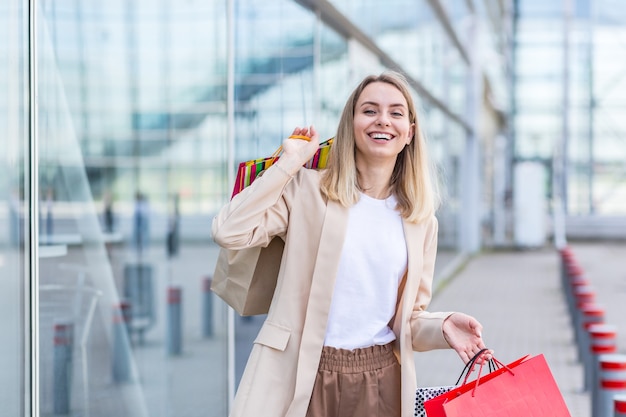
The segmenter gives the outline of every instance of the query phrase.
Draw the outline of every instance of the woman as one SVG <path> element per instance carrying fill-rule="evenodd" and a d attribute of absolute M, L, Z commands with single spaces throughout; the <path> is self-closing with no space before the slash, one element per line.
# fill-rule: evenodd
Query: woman
<path fill-rule="evenodd" d="M 264 175 L 232 199 L 213 220 L 213 238 L 222 247 L 239 250 L 255 246 L 267 246 L 276 235 L 286 241 L 276 288 L 269 312 L 256 340 L 237 392 L 231 416 L 302 417 L 413 416 L 416 382 L 413 352 L 452 347 L 465 363 L 485 345 L 481 337 L 481 325 L 476 319 L 462 313 L 428 312 L 437 244 L 436 198 L 428 167 L 429 163 L 414 104 L 405 80 L 399 73 L 387 72 L 377 76 L 366 77 L 353 92 L 344 108 L 332 148 L 327 169 L 319 171 L 302 168 L 318 148 L 319 136 L 314 127 L 294 129 L 293 135 L 300 138 L 284 140 L 282 156 Z"/>

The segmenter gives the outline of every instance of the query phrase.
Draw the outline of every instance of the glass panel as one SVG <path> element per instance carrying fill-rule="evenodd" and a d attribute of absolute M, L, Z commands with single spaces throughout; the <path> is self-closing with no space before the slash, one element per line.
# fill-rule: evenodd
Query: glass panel
<path fill-rule="evenodd" d="M 41 249 L 57 255 L 40 260 L 41 397 L 42 415 L 138 416 L 227 415 L 227 323 L 225 306 L 215 301 L 207 286 L 218 253 L 210 234 L 210 219 L 222 202 L 226 137 L 226 48 L 226 1 L 190 1 L 86 2 L 64 0 L 40 2 L 39 15 L 40 135 Z"/>
<path fill-rule="evenodd" d="M 271 155 L 296 126 L 305 126 L 313 122 L 313 37 L 315 26 L 315 18 L 311 13 L 291 1 L 279 1 L 245 0 L 236 2 L 236 30 L 237 34 L 235 88 L 236 143 L 235 160 L 239 161 Z"/>
<path fill-rule="evenodd" d="M 454 123 L 450 123 L 446 116 L 438 109 L 430 107 L 419 114 L 426 129 L 426 138 L 430 153 L 437 169 L 440 191 L 444 202 L 437 213 L 439 224 L 439 238 L 438 242 L 440 254 L 437 261 L 438 266 L 447 263 L 449 257 L 458 250 L 459 228 L 458 218 L 460 207 L 461 158 L 463 157 L 463 148 L 465 141 L 465 132 Z"/>
<path fill-rule="evenodd" d="M 517 12 L 524 18 L 551 16 L 549 17 L 560 17 L 563 13 L 563 2 L 548 2 L 541 0 L 522 0 L 516 2 Z"/>
<path fill-rule="evenodd" d="M 626 15 L 613 7 L 611 1 L 602 1 L 594 4 L 597 9 L 595 24 L 588 33 L 593 46 L 589 61 L 581 61 L 589 75 L 589 87 L 592 91 L 591 114 L 588 118 L 590 126 L 585 148 L 590 156 L 582 172 L 586 174 L 581 176 L 581 184 L 588 184 L 588 199 L 590 203 L 589 210 L 594 214 L 612 216 L 624 215 L 626 211 L 626 170 L 623 162 L 626 157 L 626 123 L 623 116 L 626 105 L 626 64 L 616 56 L 624 56 L 626 33 L 624 26 Z"/>
<path fill-rule="evenodd" d="M 0 173 L 0 260 L 0 332 L 2 339 L 0 346 L 0 399 L 3 415 L 18 416 L 27 414 L 23 408 L 25 396 L 29 394 L 25 372 L 29 360 L 24 342 L 27 333 L 24 313 L 29 306 L 25 301 L 25 293 L 29 281 L 28 272 L 25 268 L 25 257 L 28 253 L 26 234 L 29 216 L 28 206 L 29 160 L 28 150 L 29 124 L 28 94 L 29 76 L 28 16 L 22 0 L 8 0 L 0 3 L 0 90 Z"/>
<path fill-rule="evenodd" d="M 316 122 L 320 132 L 324 132 L 326 136 L 334 136 L 340 115 L 353 86 L 344 81 L 350 79 L 351 70 L 348 59 L 348 45 L 346 40 L 338 35 L 330 28 L 322 25 L 320 37 L 320 66 L 319 70 L 321 82 L 316 86 L 319 91 L 318 118 Z"/>

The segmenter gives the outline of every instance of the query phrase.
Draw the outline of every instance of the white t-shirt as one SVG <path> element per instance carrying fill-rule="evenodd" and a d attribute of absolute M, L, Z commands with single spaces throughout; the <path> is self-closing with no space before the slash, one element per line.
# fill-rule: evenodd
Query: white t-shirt
<path fill-rule="evenodd" d="M 395 312 L 399 285 L 407 267 L 407 252 L 401 216 L 395 209 L 397 202 L 394 196 L 381 201 L 362 194 L 359 202 L 350 208 L 346 236 L 339 264 L 333 296 L 330 309 L 325 341 L 325 345 L 349 350 L 376 345 L 382 345 L 394 340 L 395 336 L 388 325 Z"/>

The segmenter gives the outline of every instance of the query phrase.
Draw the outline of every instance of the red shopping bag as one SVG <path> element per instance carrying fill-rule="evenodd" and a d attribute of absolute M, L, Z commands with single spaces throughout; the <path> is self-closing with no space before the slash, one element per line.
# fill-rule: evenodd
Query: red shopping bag
<path fill-rule="evenodd" d="M 444 409 L 444 403 L 446 403 L 452 399 L 456 398 L 476 387 L 476 382 L 483 383 L 496 377 L 502 373 L 508 370 L 504 367 L 500 367 L 483 376 L 478 375 L 478 377 L 470 382 L 465 381 L 463 384 L 443 394 L 429 400 L 424 403 L 424 407 L 427 417 L 448 417 Z M 518 365 L 523 361 L 528 358 L 528 354 L 507 365 L 509 369 Z"/>
<path fill-rule="evenodd" d="M 498 362 L 502 367 L 497 370 L 463 386 L 463 391 L 455 394 L 447 393 L 448 398 L 443 402 L 442 406 L 445 417 L 530 417 L 572 417 L 561 394 L 543 354 L 528 358 L 523 358 L 508 365 L 504 365 Z"/>

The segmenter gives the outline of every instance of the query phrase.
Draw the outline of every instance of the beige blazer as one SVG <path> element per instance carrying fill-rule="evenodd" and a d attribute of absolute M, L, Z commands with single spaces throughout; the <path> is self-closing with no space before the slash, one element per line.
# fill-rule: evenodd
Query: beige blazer
<path fill-rule="evenodd" d="M 273 237 L 278 236 L 286 241 L 275 293 L 266 319 L 256 339 L 237 392 L 230 417 L 304 417 L 308 408 L 323 345 L 335 277 L 346 230 L 348 210 L 337 203 L 326 201 L 319 192 L 319 171 L 302 168 L 293 179 L 279 168 L 271 167 L 249 187 L 244 190 L 219 212 L 213 221 L 212 229 L 214 240 L 222 247 L 237 250 L 259 245 L 267 246 Z M 452 313 L 433 313 L 425 311 L 431 299 L 431 290 L 437 243 L 437 221 L 435 217 L 422 224 L 404 222 L 408 254 L 408 268 L 392 327 L 397 337 L 395 351 L 401 365 L 402 375 L 402 417 L 413 417 L 416 381 L 413 352 L 449 347 L 443 336 L 442 327 L 443 319 Z"/>

